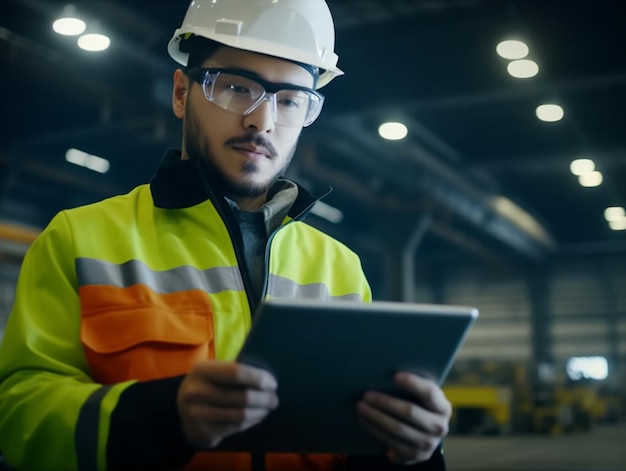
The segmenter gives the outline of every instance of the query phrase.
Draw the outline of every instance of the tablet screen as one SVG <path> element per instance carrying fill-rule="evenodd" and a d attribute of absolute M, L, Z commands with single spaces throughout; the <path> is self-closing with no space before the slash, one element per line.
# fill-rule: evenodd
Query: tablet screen
<path fill-rule="evenodd" d="M 307 300 L 273 300 L 264 302 L 255 316 L 250 333 L 238 357 L 238 361 L 266 369 L 274 374 L 278 382 L 279 407 L 260 424 L 247 431 L 225 440 L 220 449 L 274 452 L 343 453 L 384 453 L 384 448 L 364 431 L 357 420 L 356 406 L 365 391 L 374 390 L 404 396 L 391 380 L 396 371 L 410 371 L 442 384 L 465 337 L 478 316 L 477 309 L 470 307 L 385 302 L 361 303 L 345 301 L 324 302 Z"/>

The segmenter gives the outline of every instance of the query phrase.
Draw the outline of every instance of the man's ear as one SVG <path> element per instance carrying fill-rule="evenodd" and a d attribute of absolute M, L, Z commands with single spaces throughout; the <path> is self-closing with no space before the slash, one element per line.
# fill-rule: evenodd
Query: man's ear
<path fill-rule="evenodd" d="M 173 81 L 172 104 L 173 113 L 180 119 L 184 117 L 189 85 L 187 76 L 181 69 L 177 69 L 174 73 Z"/>

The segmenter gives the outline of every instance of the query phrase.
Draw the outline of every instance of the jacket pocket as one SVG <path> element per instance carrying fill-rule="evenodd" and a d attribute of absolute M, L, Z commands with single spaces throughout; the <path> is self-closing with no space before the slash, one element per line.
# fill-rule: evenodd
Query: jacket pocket
<path fill-rule="evenodd" d="M 207 307 L 189 306 L 173 309 L 166 309 L 161 306 L 145 305 L 113 306 L 107 308 L 83 312 L 81 327 L 81 340 L 85 349 L 86 358 L 95 381 L 105 384 L 110 384 L 134 379 L 142 381 L 186 374 L 193 363 L 199 360 L 214 357 L 214 343 L 212 311 Z"/>

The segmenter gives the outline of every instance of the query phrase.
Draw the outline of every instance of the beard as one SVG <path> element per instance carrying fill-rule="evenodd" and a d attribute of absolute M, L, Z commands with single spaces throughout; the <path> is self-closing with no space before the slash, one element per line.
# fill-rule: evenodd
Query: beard
<path fill-rule="evenodd" d="M 267 193 L 270 188 L 285 172 L 292 160 L 296 149 L 297 143 L 290 149 L 288 157 L 283 165 L 265 182 L 255 183 L 238 180 L 232 178 L 216 165 L 214 156 L 215 152 L 212 142 L 202 132 L 201 124 L 188 102 L 185 112 L 184 129 L 184 140 L 185 148 L 190 159 L 204 164 L 201 168 L 206 172 L 215 190 L 233 200 L 257 197 Z M 245 136 L 230 139 L 225 144 L 246 143 L 252 143 L 256 145 L 265 147 L 270 153 L 273 160 L 278 156 L 274 146 L 263 135 L 256 133 L 251 133 Z M 245 174 L 253 174 L 259 171 L 257 165 L 251 161 L 243 163 L 240 171 Z"/>

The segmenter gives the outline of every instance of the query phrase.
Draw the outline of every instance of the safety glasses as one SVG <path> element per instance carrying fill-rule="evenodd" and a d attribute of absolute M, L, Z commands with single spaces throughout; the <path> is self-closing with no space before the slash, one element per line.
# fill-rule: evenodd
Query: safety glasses
<path fill-rule="evenodd" d="M 244 116 L 249 115 L 266 100 L 270 103 L 274 121 L 277 125 L 306 127 L 313 123 L 320 113 L 324 102 L 324 96 L 312 89 L 285 83 L 275 83 L 263 80 L 253 73 L 242 69 L 224 68 L 191 68 L 187 70 L 189 77 L 201 85 L 206 99 L 223 109 Z"/>

